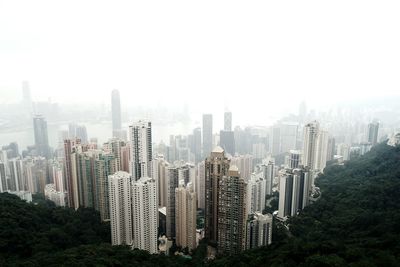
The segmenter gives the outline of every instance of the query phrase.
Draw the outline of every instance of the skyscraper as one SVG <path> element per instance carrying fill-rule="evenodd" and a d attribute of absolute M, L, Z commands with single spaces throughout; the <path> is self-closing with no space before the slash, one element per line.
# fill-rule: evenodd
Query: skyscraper
<path fill-rule="evenodd" d="M 202 126 L 203 134 L 203 157 L 205 157 L 209 155 L 213 148 L 213 141 L 212 143 L 213 137 L 213 121 L 212 114 L 203 114 L 203 128 Z"/>
<path fill-rule="evenodd" d="M 109 190 L 109 182 L 108 177 L 113 174 L 117 172 L 115 156 L 109 152 L 101 152 L 96 155 L 94 166 L 94 173 L 95 177 L 94 179 L 95 187 L 94 185 L 95 193 L 95 209 L 99 211 L 102 220 L 105 221 L 110 219 L 110 215 Z"/>
<path fill-rule="evenodd" d="M 147 177 L 143 177 L 132 184 L 132 203 L 133 225 L 133 234 L 134 238 L 133 247 L 147 251 L 152 254 L 157 253 L 158 218 L 158 206 L 157 187 L 154 179 Z"/>
<path fill-rule="evenodd" d="M 196 226 L 197 204 L 197 197 L 194 191 L 191 182 L 186 187 L 182 186 L 175 189 L 175 195 L 176 203 L 175 212 L 176 220 L 175 218 L 176 226 L 176 242 L 177 246 L 186 247 L 192 250 L 196 248 Z"/>
<path fill-rule="evenodd" d="M 68 194 L 68 206 L 75 209 L 79 208 L 79 192 L 78 188 L 77 165 L 77 157 L 75 153 L 86 150 L 82 146 L 79 139 L 65 139 L 64 142 L 64 164 L 65 174 L 66 186 Z"/>
<path fill-rule="evenodd" d="M 302 159 L 302 163 L 303 165 L 308 167 L 313 170 L 315 167 L 315 159 L 317 147 L 317 139 L 319 131 L 319 123 L 316 121 L 312 121 L 314 122 L 309 123 L 304 126 L 303 150 Z"/>
<path fill-rule="evenodd" d="M 113 134 L 112 132 L 113 137 L 115 137 L 122 138 L 121 134 L 122 130 L 121 115 L 120 96 L 120 94 L 118 90 L 114 89 L 112 92 L 111 96 L 112 116 L 112 124 Z"/>
<path fill-rule="evenodd" d="M 266 181 L 266 195 L 272 195 L 273 181 L 274 183 L 275 173 L 275 165 L 273 161 L 269 161 L 268 164 L 263 164 L 262 167 L 264 178 Z"/>
<path fill-rule="evenodd" d="M 153 174 L 154 178 L 157 182 L 158 185 L 159 207 L 166 207 L 168 202 L 168 194 L 167 177 L 168 173 L 167 169 L 169 165 L 169 164 L 164 158 L 162 155 L 158 155 L 153 161 Z"/>
<path fill-rule="evenodd" d="M 47 123 L 45 119 L 42 115 L 35 115 L 33 119 L 35 145 L 35 147 L 37 155 L 47 158 L 51 157 L 50 156 L 50 151 L 49 147 L 48 138 Z"/>
<path fill-rule="evenodd" d="M 246 192 L 247 184 L 240 176 L 237 166 L 230 166 L 228 173 L 221 178 L 218 193 L 218 211 L 217 216 L 218 226 L 217 230 L 218 234 L 217 238 L 218 242 L 218 253 L 221 254 L 231 254 L 229 255 L 237 254 L 245 249 L 246 227 L 247 214 L 246 207 Z"/>
<path fill-rule="evenodd" d="M 205 210 L 206 201 L 205 198 L 206 194 L 205 185 L 205 163 L 206 162 L 202 161 L 197 164 L 197 172 L 196 187 L 196 191 L 198 198 L 198 208 Z"/>
<path fill-rule="evenodd" d="M 371 143 L 372 145 L 376 145 L 378 140 L 379 122 L 373 122 L 368 124 L 368 132 L 367 141 Z"/>
<path fill-rule="evenodd" d="M 151 122 L 142 121 L 138 121 L 138 122 L 130 126 L 129 125 L 131 148 L 130 152 L 131 154 L 131 164 L 130 170 L 132 177 L 134 181 L 138 180 L 142 177 L 152 177 L 152 131 Z"/>
<path fill-rule="evenodd" d="M 329 136 L 327 131 L 321 130 L 320 130 L 317 137 L 316 151 L 314 167 L 314 170 L 316 170 L 319 172 L 323 172 L 323 171 L 326 166 L 327 158 L 328 154 L 328 150 Z"/>
<path fill-rule="evenodd" d="M 179 168 L 175 166 L 171 166 L 166 169 L 167 186 L 167 204 L 166 209 L 167 207 L 166 229 L 166 234 L 168 238 L 173 239 L 176 237 L 175 228 L 176 228 L 175 221 L 175 207 L 176 209 L 175 201 L 176 203 L 175 194 L 175 189 L 178 188 L 179 184 Z"/>
<path fill-rule="evenodd" d="M 110 214 L 111 228 L 111 237 L 112 245 L 132 245 L 133 240 L 132 229 L 132 208 L 131 175 L 125 172 L 118 172 L 108 177 L 109 183 Z"/>
<path fill-rule="evenodd" d="M 217 245 L 218 239 L 218 211 L 219 193 L 220 181 L 222 177 L 228 174 L 230 163 L 229 159 L 225 155 L 224 150 L 220 147 L 216 147 L 211 153 L 209 157 L 205 160 L 205 236 L 211 244 Z"/>
<path fill-rule="evenodd" d="M 224 131 L 232 131 L 232 112 L 227 111 L 227 112 L 224 113 Z"/>
<path fill-rule="evenodd" d="M 307 169 L 294 169 L 292 170 L 288 169 L 280 174 L 279 208 L 278 213 L 278 218 L 285 220 L 289 216 L 293 216 L 297 214 L 297 212 L 303 209 L 308 205 L 308 200 L 310 189 L 310 180 L 309 173 Z"/>

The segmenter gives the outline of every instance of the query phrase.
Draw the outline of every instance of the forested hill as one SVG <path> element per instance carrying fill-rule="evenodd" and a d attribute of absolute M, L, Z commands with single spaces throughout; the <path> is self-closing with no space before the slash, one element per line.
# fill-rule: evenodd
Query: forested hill
<path fill-rule="evenodd" d="M 289 233 L 284 226 L 278 224 L 274 226 L 274 244 L 268 247 L 247 251 L 232 257 L 219 258 L 206 264 L 212 266 L 368 266 L 400 266 L 400 149 L 381 144 L 362 157 L 350 161 L 343 166 L 332 166 L 327 168 L 324 175 L 320 176 L 315 183 L 321 188 L 322 196 L 318 201 L 304 210 L 300 215 L 288 220 Z M 157 255 L 151 255 L 142 251 L 131 251 L 125 247 L 112 247 L 107 243 L 110 239 L 108 225 L 99 223 L 99 215 L 92 210 L 84 209 L 76 211 L 68 209 L 56 208 L 48 203 L 36 205 L 25 203 L 17 198 L 8 194 L 0 194 L 0 266 L 14 265 L 19 266 L 181 266 L 203 265 L 204 247 L 199 248 L 192 261 L 181 257 L 168 257 Z"/>
<path fill-rule="evenodd" d="M 226 265 L 237 266 L 356 266 L 364 267 L 371 266 L 400 266 L 400 147 L 391 147 L 384 144 L 380 144 L 363 156 L 348 162 L 343 166 L 332 166 L 327 168 L 324 174 L 317 179 L 316 184 L 321 188 L 322 194 L 320 200 L 305 209 L 300 215 L 289 220 L 290 237 L 284 237 L 283 229 L 277 231 L 274 240 L 279 239 L 271 247 L 245 252 L 234 257 L 220 259 L 214 262 L 212 266 L 222 266 Z"/>

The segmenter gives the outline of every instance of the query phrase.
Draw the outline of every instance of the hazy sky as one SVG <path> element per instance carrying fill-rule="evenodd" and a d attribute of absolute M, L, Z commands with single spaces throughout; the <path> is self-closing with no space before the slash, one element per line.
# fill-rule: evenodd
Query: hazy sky
<path fill-rule="evenodd" d="M 111 89 L 120 89 L 124 105 L 146 105 L 153 106 L 159 103 L 170 106 L 186 103 L 194 108 L 209 111 L 217 106 L 249 114 L 262 111 L 271 112 L 274 108 L 293 109 L 293 104 L 305 99 L 311 105 L 325 105 L 341 99 L 370 98 L 379 95 L 400 95 L 400 1 L 187 1 L 78 1 L 0 0 L 0 103 L 15 101 L 21 98 L 21 80 L 29 80 L 34 100 L 50 98 L 59 102 L 109 102 Z"/>

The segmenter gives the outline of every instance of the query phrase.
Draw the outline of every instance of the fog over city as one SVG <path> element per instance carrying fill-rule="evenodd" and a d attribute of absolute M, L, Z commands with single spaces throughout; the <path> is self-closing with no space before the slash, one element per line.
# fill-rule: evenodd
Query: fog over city
<path fill-rule="evenodd" d="M 306 237 L 295 244 L 314 253 L 310 261 L 291 261 L 299 266 L 320 266 L 320 251 L 302 243 L 307 237 L 315 247 L 327 247 L 341 257 L 334 266 L 345 266 L 344 261 L 364 265 L 368 257 L 378 258 L 377 267 L 381 257 L 396 262 L 395 258 L 379 252 L 370 255 L 368 248 L 348 247 L 346 252 L 330 249 L 348 237 L 351 244 L 382 244 L 384 252 L 395 235 L 388 241 L 356 239 L 368 232 L 364 226 L 379 224 L 362 217 L 380 208 L 360 199 L 374 194 L 358 191 L 374 192 L 377 186 L 386 186 L 394 191 L 396 164 L 400 135 L 400 1 L 204 1 L 0 0 L 0 202 L 15 201 L 7 193 L 12 194 L 29 203 L 70 212 L 67 217 L 47 221 L 53 232 L 38 235 L 35 248 L 19 245 L 11 252 L 0 246 L 0 266 L 11 260 L 23 266 L 26 254 L 40 262 L 54 246 L 57 253 L 48 263 L 69 249 L 85 245 L 127 245 L 120 250 L 137 248 L 151 254 L 182 255 L 188 266 L 208 266 L 214 259 L 221 260 L 220 266 L 229 266 L 221 256 L 234 255 L 276 243 L 276 253 L 293 250 L 280 247 L 290 243 L 301 233 Z M 93 226 L 88 235 L 64 229 L 80 228 L 62 223 L 58 232 L 53 227 L 85 208 L 91 209 L 73 223 Z M 334 214 L 359 198 L 364 214 L 356 206 L 341 218 Z M 0 245 L 18 240 L 0 230 Z M 392 221 L 388 208 L 385 213 L 369 217 Z M 362 231 L 347 230 L 356 238 L 334 232 L 343 227 Z M 307 227 L 299 226 L 304 215 L 319 217 L 305 220 Z M 250 265 L 258 266 L 268 253 L 255 259 Z M 3 212 L 8 214 L 7 205 L 0 205 L 0 227 Z M 386 226 L 371 230 L 373 238 Z M 332 235 L 327 242 L 319 237 L 328 233 Z M 381 189 L 382 197 L 394 196 Z M 342 194 L 350 199 L 340 204 Z M 327 209 L 333 213 L 315 216 Z M 166 266 L 176 258 L 165 258 Z M 380 201 L 389 207 L 394 201 Z M 274 267 L 286 261 L 276 261 Z M 345 227 L 350 220 L 354 226 Z"/>

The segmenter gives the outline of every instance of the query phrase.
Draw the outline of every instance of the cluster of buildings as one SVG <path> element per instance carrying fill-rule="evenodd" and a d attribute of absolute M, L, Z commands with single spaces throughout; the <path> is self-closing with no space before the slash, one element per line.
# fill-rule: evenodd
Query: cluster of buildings
<path fill-rule="evenodd" d="M 298 123 L 281 121 L 270 127 L 232 128 L 232 112 L 224 112 L 224 128 L 217 134 L 213 129 L 213 115 L 203 114 L 202 128 L 196 128 L 188 135 L 170 136 L 169 144 L 154 144 L 152 138 L 152 124 L 148 121 L 139 121 L 130 125 L 127 131 L 122 128 L 119 92 L 115 89 L 112 93 L 112 138 L 100 145 L 95 138 L 89 139 L 84 125 L 70 124 L 68 131 L 62 132 L 59 147 L 55 150 L 49 147 L 46 119 L 39 115 L 33 118 L 35 144 L 20 154 L 16 142 L 2 147 L 0 153 L 0 192 L 16 192 L 24 198 L 30 200 L 28 194 L 40 193 L 57 205 L 74 208 L 89 207 L 98 210 L 102 220 L 111 222 L 112 245 L 126 245 L 153 253 L 166 252 L 174 244 L 179 248 L 186 248 L 190 251 L 196 248 L 200 239 L 205 238 L 210 246 L 214 248 L 217 254 L 235 254 L 243 250 L 267 245 L 272 242 L 272 231 L 273 215 L 265 212 L 268 201 L 275 192 L 279 192 L 279 207 L 275 217 L 283 221 L 297 213 L 312 202 L 319 193 L 314 184 L 315 179 L 322 173 L 328 162 L 341 162 L 348 159 L 353 155 L 363 155 L 377 142 L 379 125 L 376 121 L 368 125 L 367 140 L 359 144 L 336 143 L 335 138 L 322 128 L 317 121 L 303 123 L 306 115 L 301 112 Z"/>

